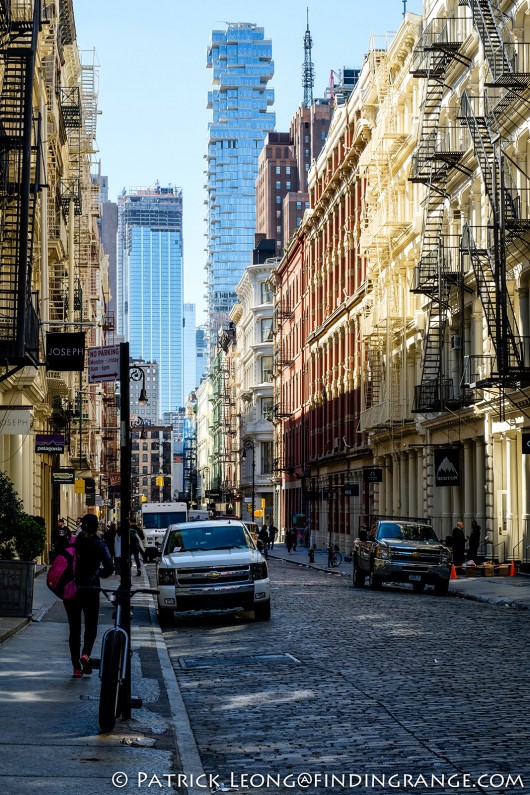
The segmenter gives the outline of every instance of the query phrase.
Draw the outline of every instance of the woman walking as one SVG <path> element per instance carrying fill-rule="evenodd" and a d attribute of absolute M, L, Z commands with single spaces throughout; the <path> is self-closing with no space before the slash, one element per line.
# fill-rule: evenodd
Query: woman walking
<path fill-rule="evenodd" d="M 75 540 L 75 582 L 78 590 L 72 599 L 63 599 L 69 625 L 69 645 L 73 669 L 73 677 L 78 678 L 91 673 L 90 655 L 97 635 L 100 597 L 99 591 L 88 588 L 80 588 L 80 586 L 100 586 L 100 577 L 109 577 L 113 572 L 113 562 L 107 544 L 97 535 L 98 518 L 91 513 L 83 517 L 80 531 Z M 81 651 L 81 634 L 82 618 L 84 618 L 84 630 L 83 645 Z"/>

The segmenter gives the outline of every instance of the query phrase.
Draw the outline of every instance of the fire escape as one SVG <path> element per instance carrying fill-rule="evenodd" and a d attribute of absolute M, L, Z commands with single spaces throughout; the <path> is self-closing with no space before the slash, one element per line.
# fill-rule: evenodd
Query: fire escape
<path fill-rule="evenodd" d="M 524 246 L 523 238 L 530 230 L 528 176 L 506 152 L 507 144 L 506 129 L 514 124 L 513 115 L 517 114 L 516 103 L 523 102 L 528 109 L 530 80 L 530 72 L 518 71 L 518 65 L 525 65 L 524 51 L 518 52 L 518 45 L 507 40 L 506 19 L 496 2 L 485 0 L 460 0 L 460 4 L 469 7 L 483 46 L 491 77 L 483 96 L 462 95 L 460 110 L 461 121 L 469 130 L 490 207 L 490 216 L 487 226 L 475 229 L 466 224 L 462 235 L 461 248 L 463 255 L 469 257 L 476 280 L 477 293 L 481 300 L 494 355 L 466 356 L 464 381 L 472 388 L 530 385 L 529 338 L 520 336 L 507 284 L 507 260 L 514 248 L 521 254 L 519 242 Z"/>
<path fill-rule="evenodd" d="M 196 504 L 197 490 L 197 441 L 196 418 L 196 397 L 194 392 L 189 396 L 186 408 L 186 416 L 184 422 L 183 445 L 183 487 L 185 498 L 190 508 Z"/>
<path fill-rule="evenodd" d="M 274 347 L 273 362 L 274 392 L 272 414 L 271 419 L 275 427 L 276 449 L 279 454 L 274 458 L 273 469 L 276 474 L 291 466 L 292 462 L 285 459 L 284 449 L 284 437 L 283 422 L 291 417 L 291 413 L 285 393 L 285 385 L 289 378 L 289 368 L 293 361 L 289 346 L 288 335 L 290 320 L 294 314 L 289 299 L 284 296 L 277 302 L 274 312 Z"/>
<path fill-rule="evenodd" d="M 469 175 L 469 171 L 459 164 L 465 149 L 457 125 L 441 127 L 442 100 L 446 91 L 446 77 L 448 69 L 456 62 L 468 66 L 469 60 L 460 53 L 462 34 L 459 28 L 463 20 L 434 18 L 422 33 L 415 51 L 411 72 L 414 76 L 425 79 L 425 93 L 419 142 L 412 164 L 410 181 L 424 184 L 427 189 L 423 205 L 424 221 L 419 263 L 415 267 L 412 291 L 427 296 L 429 303 L 424 342 L 421 384 L 416 386 L 413 412 L 429 413 L 442 411 L 445 404 L 454 398 L 453 381 L 445 376 L 445 339 L 451 289 L 455 286 L 462 289 L 462 279 L 458 260 L 449 256 L 445 242 L 447 185 L 451 170 L 455 168 Z"/>
<path fill-rule="evenodd" d="M 3 66 L 0 103 L 0 361 L 12 368 L 0 377 L 1 381 L 26 365 L 37 364 L 39 357 L 39 323 L 36 298 L 31 292 L 35 217 L 40 174 L 40 118 L 34 118 L 32 98 L 37 45 L 41 24 L 41 1 L 15 4 L 0 0 L 0 32 Z"/>

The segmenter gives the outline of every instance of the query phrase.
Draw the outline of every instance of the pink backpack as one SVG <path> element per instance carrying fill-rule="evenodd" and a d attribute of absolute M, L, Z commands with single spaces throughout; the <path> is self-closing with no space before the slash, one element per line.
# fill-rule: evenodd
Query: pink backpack
<path fill-rule="evenodd" d="M 46 581 L 48 588 L 57 596 L 62 599 L 70 599 L 76 596 L 77 588 L 75 581 L 75 564 L 76 562 L 74 545 L 71 545 L 62 552 L 58 553 L 48 571 Z"/>

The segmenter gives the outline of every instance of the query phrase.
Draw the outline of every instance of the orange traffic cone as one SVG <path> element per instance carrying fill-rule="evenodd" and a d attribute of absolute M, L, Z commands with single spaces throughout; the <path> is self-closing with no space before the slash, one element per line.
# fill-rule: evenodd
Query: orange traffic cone
<path fill-rule="evenodd" d="M 512 559 L 509 572 L 509 576 L 516 576 L 516 570 L 514 561 Z"/>
<path fill-rule="evenodd" d="M 450 575 L 450 579 L 458 579 L 456 569 L 454 565 L 452 563 Z"/>

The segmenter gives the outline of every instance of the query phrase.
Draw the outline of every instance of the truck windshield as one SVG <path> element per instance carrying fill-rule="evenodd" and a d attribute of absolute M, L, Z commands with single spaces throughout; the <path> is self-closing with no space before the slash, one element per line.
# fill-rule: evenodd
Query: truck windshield
<path fill-rule="evenodd" d="M 433 529 L 428 525 L 407 523 L 387 522 L 382 522 L 378 529 L 377 534 L 377 539 L 397 539 L 411 541 L 417 541 L 438 542 L 438 539 Z"/>
<path fill-rule="evenodd" d="M 248 548 L 249 544 L 247 535 L 242 527 L 230 525 L 221 525 L 202 527 L 197 525 L 193 527 L 183 527 L 175 530 L 170 533 L 166 543 L 165 554 L 190 551 L 241 548 Z"/>
<path fill-rule="evenodd" d="M 143 513 L 142 517 L 143 527 L 145 529 L 166 529 L 169 525 L 181 523 L 187 521 L 186 512 L 176 511 L 175 512 Z"/>

